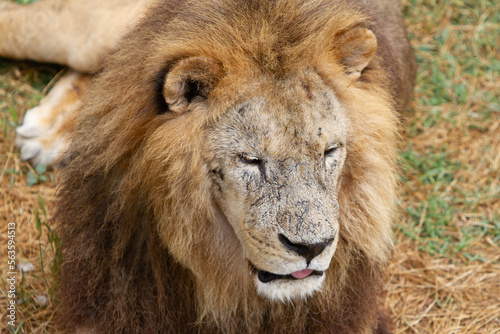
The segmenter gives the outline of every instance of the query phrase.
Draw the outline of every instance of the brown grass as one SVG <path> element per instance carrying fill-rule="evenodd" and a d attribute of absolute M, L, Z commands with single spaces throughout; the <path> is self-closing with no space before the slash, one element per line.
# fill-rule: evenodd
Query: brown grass
<path fill-rule="evenodd" d="M 391 264 L 386 303 L 396 322 L 398 333 L 500 333 L 500 145 L 499 82 L 500 7 L 487 0 L 472 1 L 450 0 L 436 2 L 432 0 L 404 0 L 405 10 L 419 66 L 419 75 L 413 111 L 407 114 L 404 126 L 407 140 L 401 147 L 402 186 L 399 218 L 396 222 L 396 250 Z M 37 171 L 27 163 L 20 161 L 18 152 L 14 145 L 16 117 L 37 103 L 44 87 L 57 72 L 58 68 L 29 63 L 0 60 L 0 205 L 0 253 L 7 254 L 7 222 L 16 222 L 16 264 L 33 264 L 34 268 L 22 274 L 18 269 L 18 310 L 16 322 L 21 333 L 54 332 L 54 311 L 56 302 L 54 271 L 51 266 L 54 255 L 54 242 L 49 242 L 46 222 L 50 227 L 55 187 L 50 180 L 52 171 L 40 173 L 49 181 L 39 180 L 39 184 L 28 186 L 28 174 L 37 179 Z M 0 258 L 0 305 L 7 305 L 7 259 L 3 254 Z M 7 325 L 6 310 L 2 307 L 0 311 L 0 333 L 11 332 Z M 38 229 L 34 213 L 37 209 L 42 225 Z M 49 219 L 45 218 L 40 201 L 45 205 Z"/>

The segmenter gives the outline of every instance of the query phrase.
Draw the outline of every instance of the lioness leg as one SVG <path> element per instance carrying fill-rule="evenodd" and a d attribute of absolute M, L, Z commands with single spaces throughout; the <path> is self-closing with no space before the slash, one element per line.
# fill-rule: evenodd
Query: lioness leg
<path fill-rule="evenodd" d="M 108 0 L 104 1 L 96 0 L 44 0 L 28 5 L 21 5 L 0 1 L 0 56 L 17 59 L 29 59 L 37 61 L 63 64 L 83 72 L 93 72 L 98 68 L 106 54 L 110 52 L 119 40 L 140 18 L 149 4 L 155 0 Z"/>
<path fill-rule="evenodd" d="M 85 1 L 75 0 L 42 0 L 30 5 L 21 5 L 0 0 L 0 56 L 18 59 L 27 59 L 64 64 L 82 72 L 94 72 L 99 68 L 104 58 L 115 46 L 118 41 L 140 18 L 152 0 L 89 0 Z M 68 143 L 68 133 L 71 126 L 71 115 L 81 104 L 80 100 L 89 83 L 89 77 L 71 70 L 58 82 L 39 106 L 28 111 L 21 126 L 17 130 L 18 135 L 16 142 L 21 151 L 21 157 L 36 164 L 41 163 L 52 165 L 60 164 L 61 156 Z"/>
<path fill-rule="evenodd" d="M 44 99 L 40 103 L 40 105 L 27 111 L 21 126 L 16 129 L 17 133 L 16 144 L 20 147 L 21 157 L 24 160 L 29 160 L 35 164 L 57 165 L 61 162 L 63 153 L 66 149 L 69 143 L 69 135 L 73 126 L 73 117 L 75 113 L 81 105 L 81 100 L 87 89 L 90 83 L 90 76 L 86 75 L 70 70 L 59 80 Z"/>

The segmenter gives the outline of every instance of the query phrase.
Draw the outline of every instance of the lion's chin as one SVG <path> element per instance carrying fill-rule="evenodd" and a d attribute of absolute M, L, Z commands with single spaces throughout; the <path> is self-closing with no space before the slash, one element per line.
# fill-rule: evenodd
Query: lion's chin
<path fill-rule="evenodd" d="M 320 291 L 326 275 L 321 271 L 316 274 L 307 276 L 306 278 L 300 279 L 279 278 L 271 280 L 267 282 L 262 282 L 256 274 L 254 281 L 256 285 L 258 293 L 262 296 L 274 301 L 279 301 L 283 302 L 306 298 L 312 295 L 316 291 Z"/>

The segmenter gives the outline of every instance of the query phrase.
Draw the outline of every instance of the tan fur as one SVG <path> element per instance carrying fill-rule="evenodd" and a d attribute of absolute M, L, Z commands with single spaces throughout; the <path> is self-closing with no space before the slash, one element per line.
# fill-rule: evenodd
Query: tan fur
<path fill-rule="evenodd" d="M 27 111 L 24 117 L 22 125 L 17 128 L 16 145 L 20 148 L 21 158 L 30 161 L 34 164 L 44 164 L 54 166 L 59 166 L 63 157 L 63 153 L 69 146 L 70 136 L 75 125 L 74 122 L 77 113 L 82 104 L 82 98 L 86 93 L 90 84 L 90 76 L 86 75 L 70 70 L 61 77 L 56 83 L 47 96 L 40 101 L 40 105 Z"/>
<path fill-rule="evenodd" d="M 397 111 L 406 108 L 412 90 L 414 69 L 397 2 L 386 0 L 362 1 L 266 1 L 221 0 L 217 1 L 166 1 L 151 9 L 141 23 L 122 41 L 118 50 L 110 56 L 80 110 L 66 166 L 61 170 L 57 215 L 61 224 L 65 255 L 61 279 L 61 322 L 67 329 L 84 328 L 105 332 L 343 333 L 388 333 L 391 326 L 380 307 L 384 272 L 392 247 L 391 235 L 396 179 Z M 322 284 L 313 283 L 314 277 L 265 283 L 257 279 L 259 270 L 285 275 L 307 268 L 324 271 Z M 290 243 L 308 245 L 330 240 L 325 249 L 308 262 L 286 246 L 279 236 L 284 234 Z"/>
<path fill-rule="evenodd" d="M 91 0 L 82 1 L 54 0 L 42 0 L 28 6 L 0 1 L 0 55 L 6 57 L 17 59 L 29 59 L 38 61 L 65 64 L 76 70 L 84 72 L 93 72 L 98 70 L 104 58 L 116 45 L 119 40 L 142 16 L 146 8 L 156 0 L 109 0 L 105 1 Z"/>

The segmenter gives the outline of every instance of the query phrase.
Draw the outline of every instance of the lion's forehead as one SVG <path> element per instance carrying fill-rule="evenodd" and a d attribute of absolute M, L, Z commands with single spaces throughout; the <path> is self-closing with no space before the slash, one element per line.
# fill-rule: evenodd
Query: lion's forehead
<path fill-rule="evenodd" d="M 290 80 L 291 83 L 276 85 L 275 89 L 269 90 L 267 94 L 249 96 L 235 104 L 221 119 L 217 133 L 220 136 L 227 136 L 235 141 L 231 146 L 240 149 L 244 149 L 238 146 L 248 146 L 268 152 L 279 152 L 284 153 L 288 149 L 294 154 L 316 152 L 333 143 L 345 141 L 348 129 L 348 121 L 345 109 L 333 89 L 322 84 L 313 84 L 304 80 Z"/>

